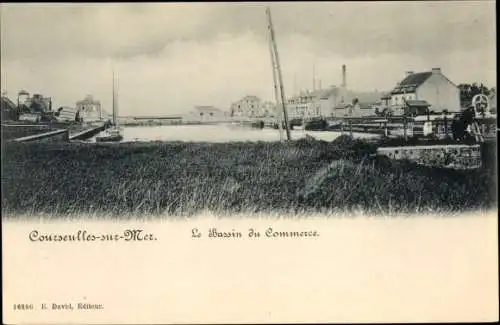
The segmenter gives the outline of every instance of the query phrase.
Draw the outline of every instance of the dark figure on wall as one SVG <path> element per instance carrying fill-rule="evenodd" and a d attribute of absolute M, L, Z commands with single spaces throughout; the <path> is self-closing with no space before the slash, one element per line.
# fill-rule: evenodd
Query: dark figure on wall
<path fill-rule="evenodd" d="M 452 127 L 453 138 L 458 141 L 465 141 L 472 140 L 473 136 L 468 132 L 467 128 L 473 123 L 475 118 L 475 114 L 474 107 L 470 106 L 459 115 L 457 119 L 453 120 Z"/>

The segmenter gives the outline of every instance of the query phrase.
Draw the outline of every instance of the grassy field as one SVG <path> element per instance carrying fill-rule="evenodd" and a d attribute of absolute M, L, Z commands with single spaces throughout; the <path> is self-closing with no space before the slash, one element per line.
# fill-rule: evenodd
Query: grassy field
<path fill-rule="evenodd" d="M 84 213 L 102 213 L 116 215 L 166 214 L 175 215 L 192 215 L 204 210 L 220 213 L 263 213 L 272 212 L 298 214 L 310 212 L 359 211 L 375 214 L 442 212 L 446 213 L 493 208 L 496 201 L 496 167 L 491 163 L 477 171 L 462 171 L 425 167 L 406 162 L 396 162 L 373 156 L 379 143 L 353 140 L 343 136 L 332 142 L 302 140 L 286 143 L 242 143 L 220 144 L 198 143 L 132 143 L 110 144 L 6 144 L 2 150 L 2 211 L 8 215 L 43 213 L 57 215 Z M 490 160 L 494 159 L 493 146 L 487 151 Z"/>

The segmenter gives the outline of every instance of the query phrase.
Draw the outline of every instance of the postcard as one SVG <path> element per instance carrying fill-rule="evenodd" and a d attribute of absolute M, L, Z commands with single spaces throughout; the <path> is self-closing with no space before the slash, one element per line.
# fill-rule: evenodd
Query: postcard
<path fill-rule="evenodd" d="M 1 4 L 2 223 L 3 320 L 4 324 L 342 323 L 499 321 L 498 263 L 496 41 L 495 1 L 297 2 Z"/>

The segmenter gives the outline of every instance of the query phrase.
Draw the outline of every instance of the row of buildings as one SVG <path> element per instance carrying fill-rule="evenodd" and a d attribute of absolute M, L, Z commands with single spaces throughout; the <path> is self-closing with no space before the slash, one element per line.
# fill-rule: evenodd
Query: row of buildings
<path fill-rule="evenodd" d="M 56 108 L 52 108 L 52 98 L 44 96 L 40 94 L 31 94 L 24 90 L 18 91 L 16 102 L 9 99 L 6 93 L 2 94 L 2 116 L 10 116 L 15 119 L 33 121 L 37 121 L 51 117 L 61 121 L 74 121 L 78 120 L 88 122 L 98 121 L 109 118 L 109 114 L 102 109 L 100 101 L 96 100 L 90 95 L 87 96 L 82 100 L 76 102 L 76 108 L 63 106 Z M 10 110 L 12 114 L 5 114 Z"/>
<path fill-rule="evenodd" d="M 346 66 L 342 65 L 342 85 L 310 91 L 303 91 L 287 99 L 286 104 L 287 111 L 290 118 L 325 117 L 354 117 L 371 116 L 379 114 L 396 115 L 403 115 L 405 110 L 419 114 L 426 112 L 458 112 L 462 109 L 460 101 L 460 91 L 457 85 L 442 73 L 441 68 L 432 68 L 431 70 L 417 73 L 408 71 L 390 92 L 357 92 L 347 89 L 347 79 Z M 255 96 L 247 96 L 232 104 L 230 111 L 232 116 L 260 117 L 276 115 L 276 105 L 262 100 Z M 491 100 L 491 105 L 496 111 L 496 95 Z"/>

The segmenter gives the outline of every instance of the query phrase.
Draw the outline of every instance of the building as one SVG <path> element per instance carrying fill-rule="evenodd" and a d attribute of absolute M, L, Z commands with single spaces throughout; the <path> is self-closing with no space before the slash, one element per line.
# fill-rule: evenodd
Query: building
<path fill-rule="evenodd" d="M 341 75 L 342 81 L 341 86 L 331 86 L 325 89 L 319 89 L 311 91 L 302 91 L 299 94 L 288 99 L 287 104 L 288 115 L 292 118 L 333 117 L 360 116 L 375 115 L 375 108 L 373 105 L 379 100 L 383 93 L 377 91 L 369 92 L 360 92 L 347 89 L 347 70 L 345 65 L 341 66 Z"/>
<path fill-rule="evenodd" d="M 442 73 L 440 68 L 435 68 L 427 72 L 415 73 L 411 71 L 407 72 L 405 77 L 391 92 L 390 106 L 395 115 L 402 115 L 404 110 L 406 100 L 425 100 L 430 106 L 430 110 L 436 112 L 441 112 L 445 110 L 449 112 L 460 112 L 460 93 L 459 88 Z"/>
<path fill-rule="evenodd" d="M 243 98 L 231 104 L 230 111 L 231 117 L 248 117 L 252 118 L 261 117 L 266 117 L 271 113 L 275 111 L 275 105 L 270 102 L 266 102 L 262 101 L 259 97 L 252 95 L 248 95 Z"/>
<path fill-rule="evenodd" d="M 265 101 L 261 103 L 261 111 L 264 117 L 273 117 L 277 115 L 276 106 L 276 104 L 270 101 Z"/>
<path fill-rule="evenodd" d="M 287 103 L 288 114 L 293 118 L 332 117 L 360 116 L 370 116 L 375 114 L 375 105 L 383 93 L 377 92 L 357 92 L 343 89 L 340 87 L 331 86 L 330 89 L 321 89 L 314 91 L 305 91 L 296 96 L 290 98 Z"/>
<path fill-rule="evenodd" d="M 312 91 L 306 90 L 288 99 L 286 105 L 288 114 L 290 118 L 306 118 L 332 116 L 333 108 L 341 99 L 341 93 L 338 87 L 333 86 L 329 89 L 320 89 Z"/>
<path fill-rule="evenodd" d="M 100 101 L 94 99 L 91 95 L 87 95 L 84 99 L 76 102 L 76 109 L 79 113 L 81 118 L 86 122 L 94 121 L 98 121 L 103 118 L 103 114 Z"/>
<path fill-rule="evenodd" d="M 52 107 L 52 101 L 50 97 L 45 97 L 40 94 L 34 94 L 30 98 L 30 94 L 25 90 L 21 90 L 18 94 L 17 99 L 18 106 L 21 112 L 28 114 L 38 114 L 45 113 L 51 111 Z"/>
<path fill-rule="evenodd" d="M 184 118 L 188 121 L 197 122 L 221 122 L 226 120 L 228 114 L 222 110 L 211 106 L 197 106 Z"/>
<path fill-rule="evenodd" d="M 68 107 L 59 107 L 54 113 L 55 118 L 59 121 L 64 122 L 76 121 L 78 111 L 74 108 Z"/>

